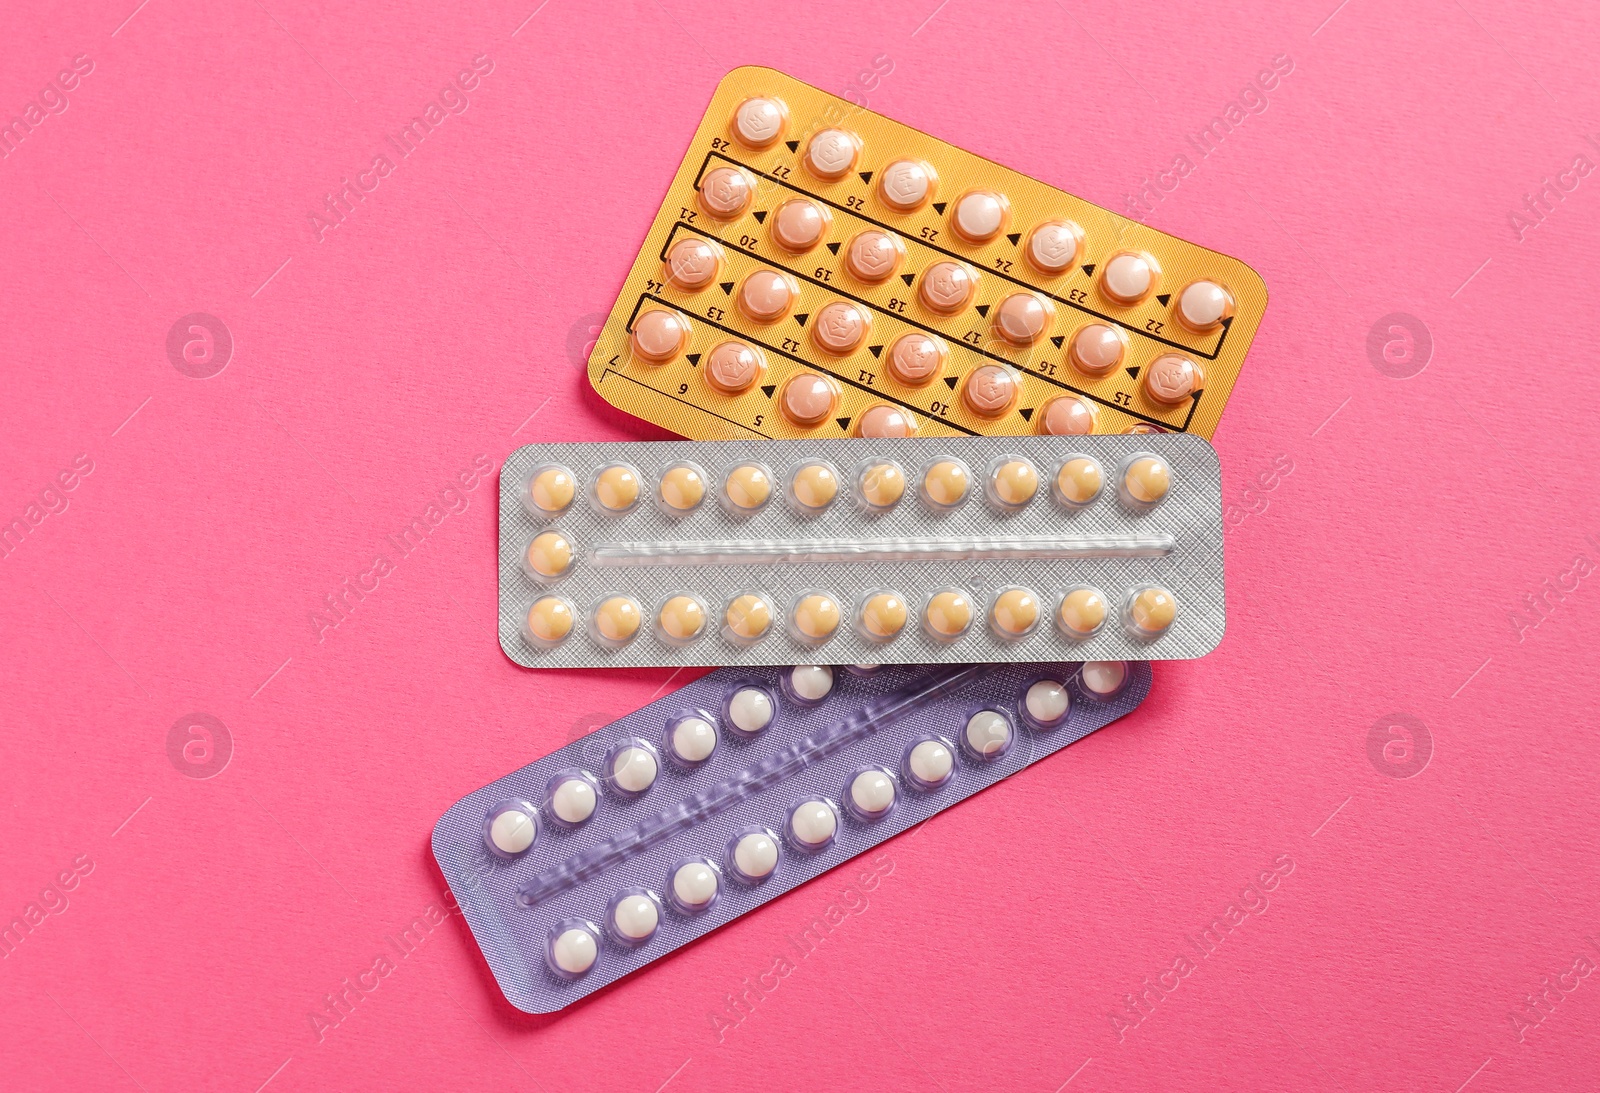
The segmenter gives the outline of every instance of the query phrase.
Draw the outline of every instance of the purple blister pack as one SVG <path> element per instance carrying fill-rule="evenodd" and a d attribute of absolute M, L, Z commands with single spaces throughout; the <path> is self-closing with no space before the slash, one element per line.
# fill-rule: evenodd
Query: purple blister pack
<path fill-rule="evenodd" d="M 897 834 L 1134 710 L 1149 692 L 1151 673 L 1146 661 L 1047 664 L 724 668 L 484 787 L 453 804 L 433 829 L 433 852 L 505 996 L 517 1008 L 536 1014 L 556 1011 Z"/>

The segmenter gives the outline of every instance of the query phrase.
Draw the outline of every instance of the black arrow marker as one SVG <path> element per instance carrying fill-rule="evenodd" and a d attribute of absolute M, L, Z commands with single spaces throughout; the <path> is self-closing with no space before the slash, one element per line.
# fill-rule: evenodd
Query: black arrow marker
<path fill-rule="evenodd" d="M 902 281 L 908 286 L 912 285 L 915 279 L 915 274 L 911 273 L 901 274 Z"/>
<path fill-rule="evenodd" d="M 1139 374 L 1140 368 L 1138 367 L 1129 367 L 1124 370 L 1133 378 L 1137 379 Z"/>
<path fill-rule="evenodd" d="M 1020 233 L 1008 233 L 1007 238 L 1011 243 L 1013 245 L 1018 245 L 1020 238 Z"/>
<path fill-rule="evenodd" d="M 1197 403 L 1203 394 L 1203 389 L 1191 393 L 1191 399 Z"/>
<path fill-rule="evenodd" d="M 1229 316 L 1223 319 L 1222 318 L 1220 325 L 1225 329 L 1230 328 L 1233 320 L 1233 316 Z"/>
<path fill-rule="evenodd" d="M 765 210 L 755 211 L 753 215 L 758 224 L 763 223 L 769 212 Z"/>
<path fill-rule="evenodd" d="M 874 172 L 870 171 L 859 172 L 859 174 L 864 183 L 870 184 Z"/>
<path fill-rule="evenodd" d="M 797 313 L 794 317 L 798 324 L 803 327 L 809 317 L 809 313 Z"/>
<path fill-rule="evenodd" d="M 982 305 L 978 305 L 974 308 L 980 316 L 987 317 L 990 306 L 991 305 L 986 304 Z"/>
<path fill-rule="evenodd" d="M 947 206 L 947 202 L 934 203 L 932 206 L 939 215 L 943 215 Z"/>
<path fill-rule="evenodd" d="M 1085 274 L 1092 277 L 1096 267 L 1094 264 L 1088 264 L 1081 267 Z"/>
<path fill-rule="evenodd" d="M 1053 336 L 1050 340 L 1057 349 L 1062 347 L 1064 340 L 1064 336 Z"/>
<path fill-rule="evenodd" d="M 701 357 L 701 353 L 697 353 L 693 354 L 689 354 L 686 359 L 690 362 L 692 366 L 697 366 Z"/>
<path fill-rule="evenodd" d="M 884 345 L 877 345 L 869 346 L 869 352 L 876 358 L 880 358 Z"/>
<path fill-rule="evenodd" d="M 826 246 L 830 253 L 837 254 L 841 243 L 837 241 L 826 244 Z"/>
<path fill-rule="evenodd" d="M 725 294 L 731 295 L 732 288 L 734 287 L 735 282 L 731 281 L 719 283 L 719 286 Z"/>
<path fill-rule="evenodd" d="M 792 153 L 797 151 L 799 142 L 795 140 L 785 142 L 786 146 Z"/>
<path fill-rule="evenodd" d="M 1170 292 L 1165 294 L 1159 294 L 1155 297 L 1161 305 L 1165 307 L 1169 304 L 1171 297 Z"/>
<path fill-rule="evenodd" d="M 958 380 L 956 377 L 947 377 L 943 380 L 949 388 L 953 390 L 957 386 Z"/>
<path fill-rule="evenodd" d="M 1024 421 L 1031 421 L 1031 417 L 1034 412 L 1034 408 L 1030 407 L 1019 410 L 1019 412 Z"/>
<path fill-rule="evenodd" d="M 842 430 L 848 430 L 851 418 L 848 417 L 836 418 L 836 422 Z"/>
<path fill-rule="evenodd" d="M 763 385 L 761 389 L 766 397 L 771 398 L 775 390 L 775 385 Z"/>

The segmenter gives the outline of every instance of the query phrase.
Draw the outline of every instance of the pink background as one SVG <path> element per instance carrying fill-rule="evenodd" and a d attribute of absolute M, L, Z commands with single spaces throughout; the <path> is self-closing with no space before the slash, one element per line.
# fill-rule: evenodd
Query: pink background
<path fill-rule="evenodd" d="M 0 922 L 36 921 L 0 963 L 0 1083 L 11 1089 L 1026 1089 L 1546 1089 L 1591 1086 L 1600 1031 L 1597 701 L 1600 532 L 1593 367 L 1600 177 L 1570 173 L 1576 156 L 1600 164 L 1599 8 L 1487 1 L 1283 4 L 833 2 L 777 15 L 692 0 L 335 3 L 90 0 L 68 12 L 20 2 L 0 8 L 0 120 L 22 112 L 75 56 L 94 68 L 0 163 L 5 382 L 0 417 L 0 520 L 24 522 L 0 561 L 3 835 L 0 839 Z M 868 902 L 743 1013 L 727 1008 L 860 874 L 844 867 L 555 1018 L 525 1018 L 501 1000 L 427 852 L 434 819 L 462 794 L 678 684 L 667 672 L 532 673 L 495 647 L 494 480 L 469 473 L 527 442 L 653 435 L 593 398 L 579 366 L 716 81 L 745 62 L 771 65 L 1115 209 L 1182 153 L 1195 168 L 1144 215 L 1158 227 L 1244 258 L 1266 277 L 1273 303 L 1218 436 L 1229 508 L 1229 635 L 1207 659 L 1157 666 L 1155 694 L 1139 713 L 888 845 Z M 478 54 L 494 62 L 469 101 L 319 242 L 310 214 Z M 193 311 L 217 317 L 236 343 L 221 374 L 192 379 L 168 359 L 168 330 Z M 232 761 L 210 780 L 168 755 L 169 730 L 194 711 L 225 724 Z M 1294 69 L 1208 158 L 1187 141 L 1281 53 Z M 307 1015 L 388 952 L 396 966 L 320 1041 Z M 320 635 L 311 613 L 382 553 L 393 571 Z M 402 557 L 384 540 L 434 504 L 441 519 L 425 545 Z M 1254 906 L 1208 957 L 1187 940 L 1247 902 Z M 442 921 L 405 957 L 387 941 L 430 910 Z M 1430 744 L 1387 733 L 1396 712 L 1426 725 Z M 1286 859 L 1266 902 L 1244 888 Z M 1523 204 L 1562 170 L 1574 189 Z"/>

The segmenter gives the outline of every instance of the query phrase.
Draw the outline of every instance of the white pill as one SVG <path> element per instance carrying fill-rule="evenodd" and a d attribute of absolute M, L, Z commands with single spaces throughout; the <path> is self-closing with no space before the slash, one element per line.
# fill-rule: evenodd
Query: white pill
<path fill-rule="evenodd" d="M 584 974 L 593 966 L 597 956 L 597 944 L 594 935 L 587 929 L 572 927 L 563 932 L 553 941 L 551 953 L 553 961 L 560 970 L 572 975 Z"/>
<path fill-rule="evenodd" d="M 1108 262 L 1103 272 L 1103 285 L 1109 295 L 1118 302 L 1129 303 L 1138 301 L 1150 290 L 1156 273 L 1148 260 L 1140 254 L 1125 252 L 1116 255 Z"/>
<path fill-rule="evenodd" d="M 1082 683 L 1085 689 L 1096 695 L 1107 696 L 1114 694 L 1122 688 L 1127 679 L 1128 671 L 1126 662 L 1111 661 L 1109 662 L 1088 662 L 1083 665 L 1081 676 Z"/>
<path fill-rule="evenodd" d="M 733 725 L 742 732 L 753 735 L 769 726 L 773 716 L 773 707 L 770 697 L 762 690 L 755 688 L 745 688 L 735 693 L 729 703 L 728 716 Z"/>
<path fill-rule="evenodd" d="M 955 225 L 960 235 L 973 242 L 984 242 L 996 236 L 1005 222 L 1006 206 L 999 194 L 983 191 L 976 191 L 963 196 L 958 200 L 954 213 Z"/>
<path fill-rule="evenodd" d="M 734 125 L 736 134 L 743 143 L 755 148 L 762 148 L 772 143 L 783 129 L 785 117 L 782 105 L 772 100 L 761 98 L 751 98 L 742 103 L 735 112 Z"/>
<path fill-rule="evenodd" d="M 734 863 L 741 874 L 752 879 L 761 879 L 771 874 L 778 861 L 779 849 L 775 841 L 764 832 L 753 832 L 742 837 L 734 848 Z"/>
<path fill-rule="evenodd" d="M 832 808 L 823 801 L 806 801 L 796 809 L 791 818 L 790 829 L 796 841 L 805 847 L 815 847 L 827 843 L 834 835 L 838 821 Z"/>
<path fill-rule="evenodd" d="M 700 762 L 709 757 L 715 748 L 717 740 L 715 727 L 703 718 L 689 717 L 681 720 L 674 726 L 672 734 L 672 750 L 677 757 L 686 762 Z"/>
<path fill-rule="evenodd" d="M 793 667 L 791 674 L 791 685 L 795 695 L 806 701 L 819 701 L 830 693 L 835 683 L 832 668 L 825 666 L 806 665 Z"/>
<path fill-rule="evenodd" d="M 511 809 L 498 814 L 491 823 L 489 836 L 496 849 L 508 854 L 519 854 L 527 850 L 533 843 L 536 833 L 536 825 L 532 817 L 518 810 Z"/>
<path fill-rule="evenodd" d="M 858 773 L 851 783 L 850 790 L 853 803 L 860 812 L 868 816 L 875 816 L 884 813 L 892 804 L 895 797 L 895 786 L 893 780 L 883 770 L 869 770 Z"/>
<path fill-rule="evenodd" d="M 909 759 L 909 766 L 912 774 L 923 783 L 930 786 L 942 784 L 951 775 L 954 760 L 950 750 L 939 740 L 925 740 L 914 746 Z"/>
<path fill-rule="evenodd" d="M 1067 715 L 1069 707 L 1069 695 L 1064 685 L 1059 682 L 1050 680 L 1041 680 L 1031 685 L 1025 696 L 1025 705 L 1028 713 L 1035 722 L 1045 725 L 1052 725 L 1058 723 Z"/>
<path fill-rule="evenodd" d="M 558 818 L 567 823 L 575 824 L 584 822 L 594 813 L 597 802 L 595 790 L 589 782 L 580 778 L 570 778 L 561 782 L 551 796 L 551 809 Z"/>
<path fill-rule="evenodd" d="M 1222 287 L 1212 282 L 1201 281 L 1189 285 L 1179 297 L 1179 313 L 1186 324 L 1196 329 L 1205 330 L 1220 323 L 1230 304 L 1229 296 Z"/>
<path fill-rule="evenodd" d="M 984 710 L 972 715 L 965 728 L 966 742 L 975 754 L 986 757 L 998 754 L 1009 742 L 1011 731 L 1010 723 L 1004 716 L 994 710 Z"/>
<path fill-rule="evenodd" d="M 629 940 L 638 941 L 649 938 L 656 930 L 659 920 L 659 912 L 654 901 L 643 895 L 634 894 L 624 897 L 617 904 L 613 913 L 613 923 L 619 935 Z"/>
<path fill-rule="evenodd" d="M 639 746 L 629 746 L 622 749 L 615 757 L 612 768 L 614 782 L 619 789 L 635 793 L 642 792 L 650 787 L 657 777 L 658 764 L 651 752 Z"/>
<path fill-rule="evenodd" d="M 708 903 L 717 894 L 718 882 L 717 874 L 705 862 L 693 861 L 680 866 L 673 876 L 674 894 L 681 905 L 688 908 L 699 908 Z"/>

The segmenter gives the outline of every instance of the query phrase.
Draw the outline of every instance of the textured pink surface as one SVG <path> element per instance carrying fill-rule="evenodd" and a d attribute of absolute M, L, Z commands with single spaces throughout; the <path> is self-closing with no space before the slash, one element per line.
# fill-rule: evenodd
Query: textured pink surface
<path fill-rule="evenodd" d="M 1600 592 L 1593 356 L 1600 151 L 1595 7 L 1455 2 L 1284 5 L 832 3 L 779 16 L 690 0 L 336 4 L 91 0 L 70 10 L 0 6 L 0 117 L 38 121 L 0 160 L 5 383 L 0 411 L 0 520 L 19 520 L 0 558 L 5 829 L 0 844 L 0 923 L 16 919 L 0 962 L 0 1083 L 11 1089 L 1017 1089 L 1544 1089 L 1590 1087 L 1600 1025 L 1595 628 Z M 864 902 L 852 864 L 553 1019 L 525 1019 L 500 999 L 426 852 L 431 824 L 456 797 L 673 685 L 666 672 L 541 674 L 514 668 L 495 647 L 493 467 L 519 443 L 647 435 L 587 392 L 579 362 L 718 77 L 740 63 L 769 64 L 1113 208 L 1143 188 L 1151 223 L 1250 261 L 1274 300 L 1219 436 L 1229 508 L 1229 637 L 1204 661 L 1162 665 L 1140 713 L 886 846 Z M 209 780 L 206 742 L 179 719 L 199 710 L 221 721 L 232 760 Z M 441 124 L 407 158 L 388 139 L 433 101 Z M 320 1034 L 310 1018 L 346 980 L 368 994 Z M 1189 139 L 1233 102 L 1240 123 L 1205 157 Z M 789 944 L 832 904 L 848 911 L 814 953 Z M 336 226 L 323 197 L 346 181 L 375 185 Z M 1262 100 L 1240 90 L 1282 54 L 1294 67 Z M 424 542 L 406 553 L 389 540 L 416 519 Z M 440 92 L 480 56 L 465 97 Z M 81 56 L 67 93 L 41 91 Z"/>

